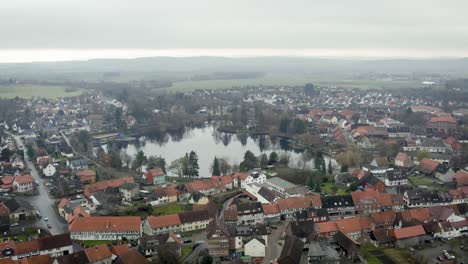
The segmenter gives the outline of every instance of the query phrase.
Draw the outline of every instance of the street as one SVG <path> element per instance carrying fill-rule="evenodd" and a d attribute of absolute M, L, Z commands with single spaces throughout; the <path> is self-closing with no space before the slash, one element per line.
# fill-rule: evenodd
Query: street
<path fill-rule="evenodd" d="M 281 222 L 280 222 L 276 225 L 278 229 L 272 229 L 271 233 L 268 237 L 268 245 L 265 250 L 265 256 L 262 262 L 262 263 L 266 264 L 278 258 L 279 258 L 284 242 L 282 236 L 287 227 L 289 222 L 285 221 Z M 281 240 L 283 242 L 282 246 L 278 244 Z"/>
<path fill-rule="evenodd" d="M 26 153 L 26 149 L 20 137 L 9 133 L 6 133 L 12 136 L 15 140 L 17 145 L 25 150 L 24 161 L 26 165 L 30 170 L 30 174 L 34 180 L 38 183 L 37 189 L 38 191 L 38 195 L 32 196 L 26 196 L 21 198 L 27 201 L 40 212 L 42 218 L 38 219 L 33 225 L 47 230 L 47 223 L 52 227 L 48 230 L 54 235 L 59 234 L 67 232 L 67 226 L 65 220 L 60 217 L 55 209 L 55 200 L 50 198 L 46 189 L 44 185 L 44 180 L 40 176 L 34 165 Z M 44 217 L 48 217 L 48 222 L 44 221 Z"/>

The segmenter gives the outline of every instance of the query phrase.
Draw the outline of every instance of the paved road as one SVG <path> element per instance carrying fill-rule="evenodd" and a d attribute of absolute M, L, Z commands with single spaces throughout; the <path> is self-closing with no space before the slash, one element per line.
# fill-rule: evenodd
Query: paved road
<path fill-rule="evenodd" d="M 35 167 L 26 153 L 26 149 L 20 137 L 15 135 L 10 134 L 15 140 L 17 145 L 25 150 L 24 160 L 26 165 L 30 170 L 30 173 L 33 178 L 38 184 L 37 189 L 39 194 L 35 196 L 26 196 L 25 199 L 26 200 L 39 211 L 42 216 L 42 219 L 38 219 L 34 225 L 34 226 L 41 227 L 48 230 L 47 225 L 48 223 L 51 227 L 50 232 L 54 235 L 64 233 L 68 230 L 67 226 L 63 218 L 59 216 L 55 208 L 55 200 L 50 198 L 46 189 L 44 185 L 45 181 L 39 175 Z M 48 217 L 48 222 L 44 221 L 44 217 Z"/>
<path fill-rule="evenodd" d="M 267 240 L 268 245 L 265 250 L 265 256 L 262 262 L 262 263 L 266 264 L 273 260 L 278 259 L 281 253 L 282 247 L 283 244 L 284 246 L 284 241 L 282 240 L 282 236 L 289 222 L 285 221 L 277 224 L 277 229 L 272 229 L 271 235 L 268 236 L 268 242 Z M 277 243 L 281 240 L 283 242 L 281 246 Z"/>

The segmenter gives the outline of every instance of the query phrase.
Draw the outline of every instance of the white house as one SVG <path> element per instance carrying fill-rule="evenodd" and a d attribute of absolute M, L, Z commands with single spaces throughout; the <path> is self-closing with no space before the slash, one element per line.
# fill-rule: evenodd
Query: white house
<path fill-rule="evenodd" d="M 80 217 L 75 219 L 69 226 L 70 235 L 73 240 L 120 240 L 124 239 L 136 241 L 141 237 L 142 231 L 142 227 L 140 217 L 130 216 L 112 216 L 108 217 Z"/>
<path fill-rule="evenodd" d="M 265 242 L 263 239 L 252 238 L 254 239 L 252 239 L 244 245 L 244 253 L 246 256 L 257 257 L 265 257 L 265 251 L 266 247 Z"/>
<path fill-rule="evenodd" d="M 31 191 L 34 189 L 33 186 L 33 180 L 31 176 L 29 175 L 23 175 L 19 176 L 16 176 L 13 182 L 14 187 L 16 192 L 26 192 Z"/>
<path fill-rule="evenodd" d="M 48 164 L 43 170 L 43 172 L 44 176 L 49 177 L 53 176 L 56 172 L 56 168 L 52 164 Z"/>
<path fill-rule="evenodd" d="M 237 180 L 238 186 L 245 189 L 247 184 L 258 183 L 260 184 L 265 183 L 266 179 L 266 175 L 260 170 L 254 170 L 249 173 L 237 173 L 232 177 Z"/>

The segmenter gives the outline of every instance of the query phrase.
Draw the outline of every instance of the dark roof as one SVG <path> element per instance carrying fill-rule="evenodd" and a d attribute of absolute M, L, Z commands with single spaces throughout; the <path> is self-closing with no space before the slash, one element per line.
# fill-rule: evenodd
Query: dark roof
<path fill-rule="evenodd" d="M 84 250 L 80 251 L 78 251 L 71 254 L 59 256 L 56 259 L 57 263 L 60 264 L 86 264 L 90 263 L 86 254 Z"/>
<path fill-rule="evenodd" d="M 398 169 L 392 169 L 394 170 L 389 170 L 386 172 L 386 176 L 390 181 L 406 179 L 407 177 L 405 173 Z"/>
<path fill-rule="evenodd" d="M 33 210 L 34 208 L 33 206 L 26 201 L 18 198 L 13 198 L 4 202 L 4 203 L 8 208 L 10 211 L 10 213 L 14 213 L 18 211 L 19 210 Z"/>
<path fill-rule="evenodd" d="M 354 203 L 351 195 L 339 195 L 337 196 L 323 196 L 321 197 L 322 201 L 322 208 L 329 208 L 346 207 L 350 207 L 354 206 Z"/>
<path fill-rule="evenodd" d="M 134 249 L 132 249 L 128 251 L 118 256 L 118 257 L 115 262 L 115 264 L 142 264 L 149 263 L 147 259 L 140 253 L 136 250 Z"/>
<path fill-rule="evenodd" d="M 371 239 L 375 240 L 378 243 L 393 243 L 395 240 L 396 239 L 392 236 L 390 236 L 390 232 L 389 231 L 387 228 L 382 228 L 380 229 L 376 229 L 372 231 L 371 235 Z"/>
<path fill-rule="evenodd" d="M 292 235 L 302 239 L 303 238 L 309 239 L 310 237 L 314 235 L 314 221 L 309 220 L 305 221 L 291 222 L 290 225 Z"/>
<path fill-rule="evenodd" d="M 239 215 L 247 214 L 262 213 L 263 213 L 263 210 L 260 202 L 255 202 L 251 203 L 239 203 L 237 206 L 237 210 Z"/>
<path fill-rule="evenodd" d="M 295 236 L 289 236 L 285 238 L 285 243 L 282 250 L 280 257 L 279 257 L 277 262 L 280 264 L 295 264 L 300 263 L 302 253 L 304 246 L 303 242 L 298 238 Z"/>
<path fill-rule="evenodd" d="M 260 195 L 270 202 L 272 202 L 274 201 L 276 197 L 275 193 L 267 188 L 263 187 L 261 187 L 258 192 L 259 196 Z"/>
<path fill-rule="evenodd" d="M 48 250 L 50 249 L 59 248 L 72 245 L 73 244 L 69 234 L 60 234 L 58 235 L 50 236 L 37 239 L 40 246 L 41 250 Z"/>
<path fill-rule="evenodd" d="M 203 210 L 199 211 L 191 211 L 183 212 L 179 213 L 179 217 L 182 224 L 193 222 L 201 221 L 205 221 L 209 219 L 209 215 L 207 210 Z"/>

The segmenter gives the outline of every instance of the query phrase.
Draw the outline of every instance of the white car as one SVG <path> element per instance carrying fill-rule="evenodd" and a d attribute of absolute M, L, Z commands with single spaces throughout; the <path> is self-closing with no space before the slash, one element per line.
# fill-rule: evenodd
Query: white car
<path fill-rule="evenodd" d="M 44 221 L 48 221 L 48 218 L 46 217 L 45 216 Z"/>

